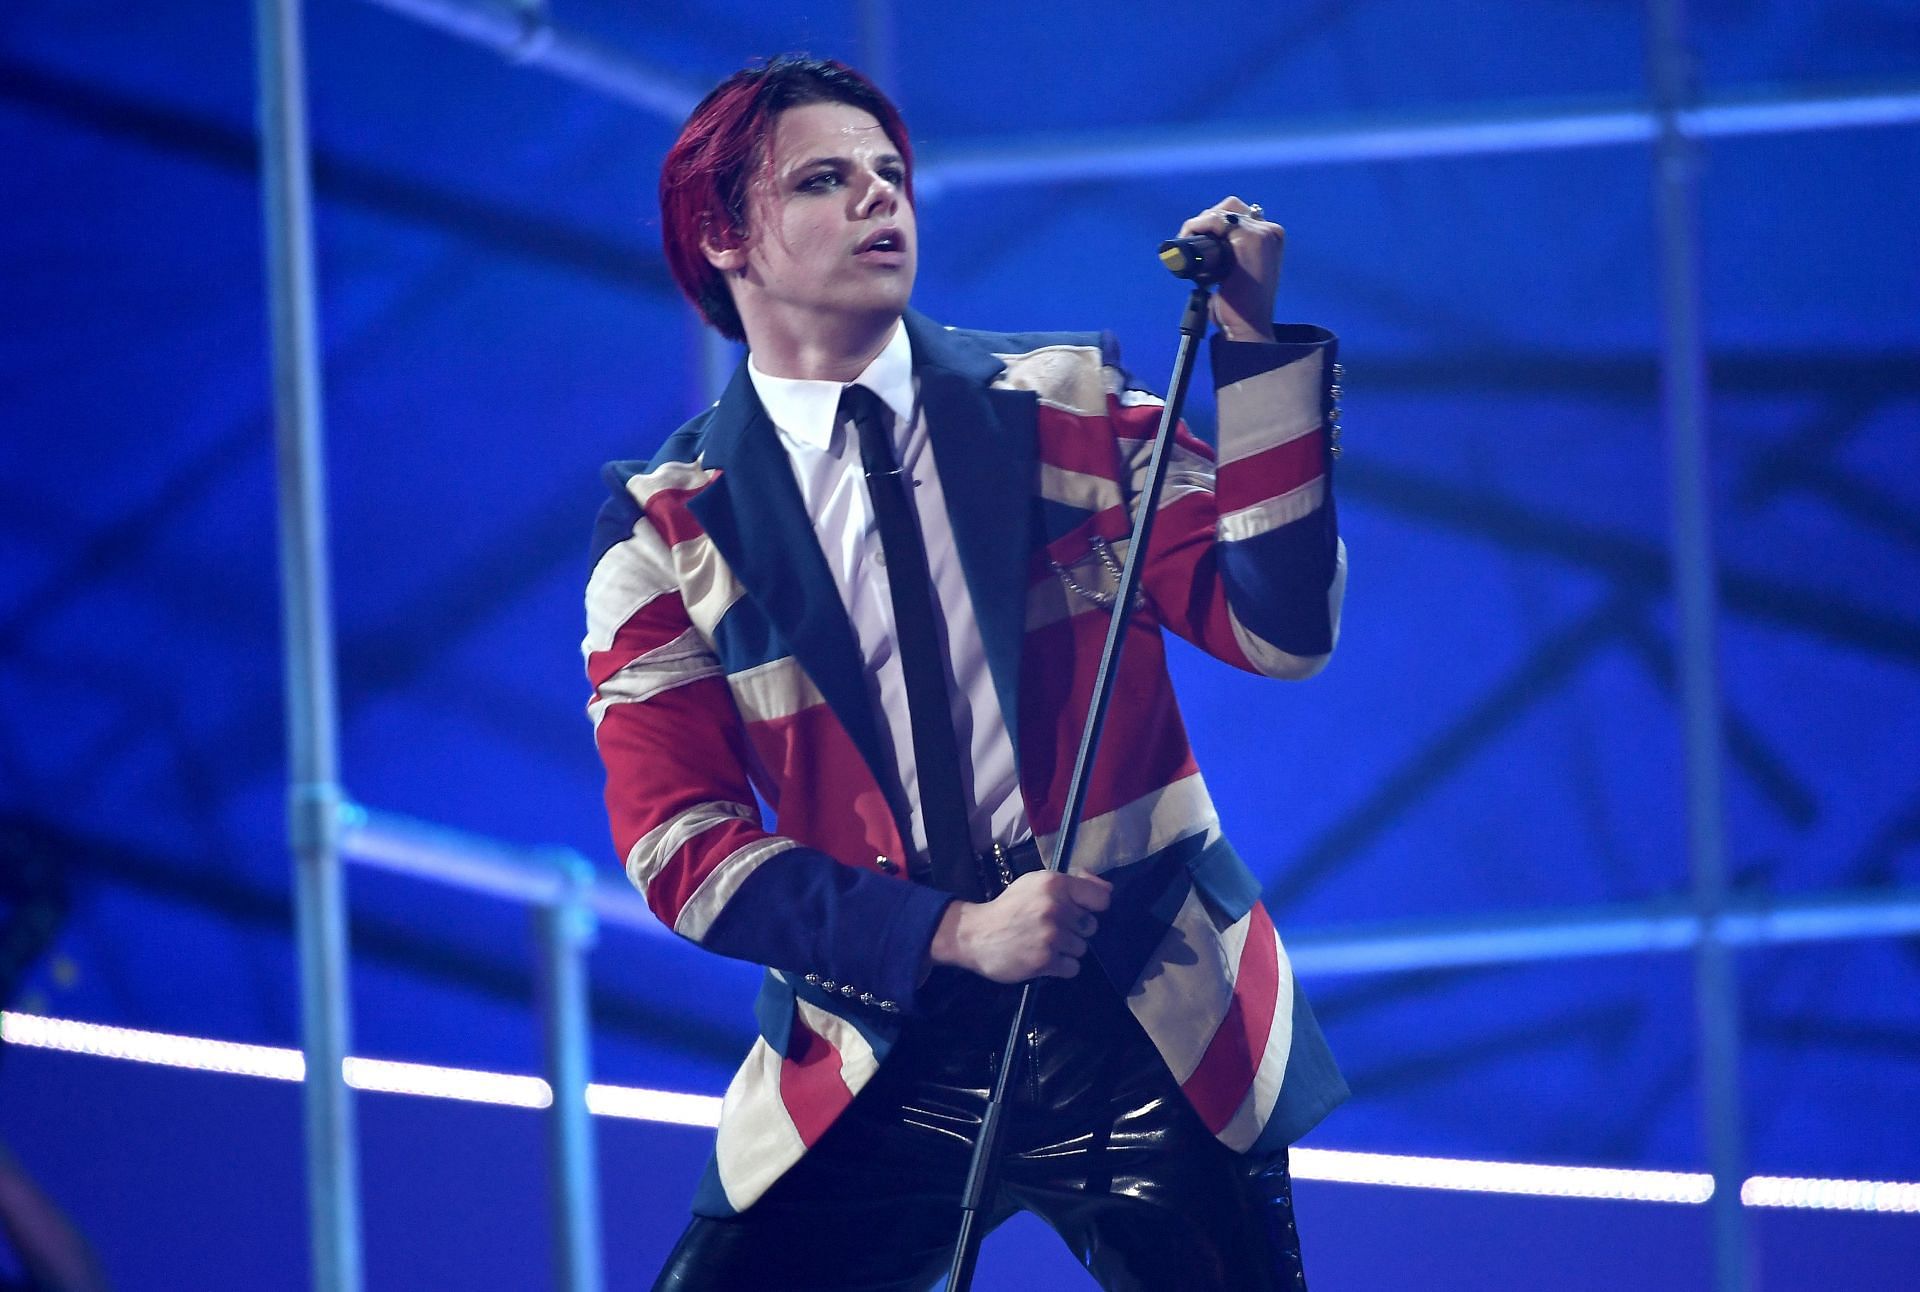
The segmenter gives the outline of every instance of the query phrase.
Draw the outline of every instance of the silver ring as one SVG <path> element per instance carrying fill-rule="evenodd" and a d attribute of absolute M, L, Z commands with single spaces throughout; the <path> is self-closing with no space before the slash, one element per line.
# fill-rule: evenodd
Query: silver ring
<path fill-rule="evenodd" d="M 1255 220 L 1264 218 L 1264 209 L 1262 205 L 1258 203 L 1251 203 L 1247 214 Z"/>

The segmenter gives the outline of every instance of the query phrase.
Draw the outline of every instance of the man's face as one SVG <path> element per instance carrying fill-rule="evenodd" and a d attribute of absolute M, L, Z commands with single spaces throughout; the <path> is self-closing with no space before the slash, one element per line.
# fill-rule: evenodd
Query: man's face
<path fill-rule="evenodd" d="M 809 315 L 898 316 L 908 304 L 917 266 L 917 233 L 913 209 L 904 192 L 906 168 L 893 142 L 870 113 L 850 105 L 830 101 L 791 108 L 776 118 L 768 140 L 768 164 L 748 187 L 746 245 L 733 253 L 747 273 L 735 282 L 735 297 L 752 334 L 755 325 L 807 327 Z"/>

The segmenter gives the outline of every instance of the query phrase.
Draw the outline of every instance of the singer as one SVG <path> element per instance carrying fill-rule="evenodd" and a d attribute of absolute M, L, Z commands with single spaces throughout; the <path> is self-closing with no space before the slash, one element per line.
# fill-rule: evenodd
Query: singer
<path fill-rule="evenodd" d="M 1047 980 L 1021 1052 L 988 1225 L 1029 1209 L 1056 1230 L 1104 1289 L 1303 1288 L 1285 1150 L 1347 1093 L 1248 871 L 1225 836 L 1189 749 L 1166 671 L 1162 632 L 1172 630 L 1228 664 L 1276 678 L 1307 678 L 1324 666 L 1336 639 L 1346 569 L 1331 496 L 1335 340 L 1321 328 L 1271 323 L 1284 234 L 1258 207 L 1228 196 L 1179 228 L 1224 243 L 1237 265 L 1213 299 L 1219 450 L 1180 432 L 1070 873 L 1044 874 L 1039 856 L 1055 836 L 1159 401 L 1131 383 L 1100 333 L 1003 334 L 945 328 L 909 309 L 919 246 L 909 133 L 894 105 L 856 71 L 830 61 L 787 56 L 730 76 L 695 109 L 663 165 L 659 195 L 666 258 L 679 284 L 713 327 L 750 348 L 722 399 L 674 434 L 650 463 L 613 463 L 596 532 L 584 649 L 612 834 L 629 876 L 667 926 L 710 951 L 767 966 L 756 1009 L 759 1036 L 727 1091 L 714 1155 L 658 1289 L 916 1289 L 946 1267 L 971 1147 L 1022 981 Z M 1307 793 L 1311 763 L 1277 739 L 1271 777 L 1280 797 Z"/>

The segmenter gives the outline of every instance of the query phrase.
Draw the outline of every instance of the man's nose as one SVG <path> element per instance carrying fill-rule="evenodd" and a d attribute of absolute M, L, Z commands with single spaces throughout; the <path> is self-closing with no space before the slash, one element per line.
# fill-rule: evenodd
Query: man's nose
<path fill-rule="evenodd" d="M 872 214 L 879 211 L 897 207 L 902 199 L 901 189 L 897 184 L 883 176 L 876 174 L 869 177 L 868 185 L 861 207 L 863 214 Z"/>

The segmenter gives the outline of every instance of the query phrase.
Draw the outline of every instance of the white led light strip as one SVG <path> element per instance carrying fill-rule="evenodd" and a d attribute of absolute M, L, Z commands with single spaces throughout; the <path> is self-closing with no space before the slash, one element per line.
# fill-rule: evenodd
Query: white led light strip
<path fill-rule="evenodd" d="M 1296 1147 L 1290 1154 L 1291 1171 L 1299 1179 L 1384 1186 L 1571 1198 L 1702 1204 L 1713 1194 L 1713 1180 L 1707 1174 L 1424 1157 Z M 0 1013 L 0 1039 L 8 1044 L 206 1071 L 293 1081 L 304 1079 L 304 1058 L 298 1050 L 152 1032 L 7 1011 Z M 540 1077 L 352 1057 L 342 1065 L 346 1082 L 358 1089 L 534 1108 L 551 1107 L 552 1088 Z M 1920 1182 L 1866 1181 L 1757 1176 L 1746 1180 L 1740 1193 L 1745 1206 L 1920 1214 Z M 585 1092 L 589 1111 L 595 1115 L 710 1128 L 718 1124 L 721 1099 L 712 1096 L 594 1083 Z"/>
<path fill-rule="evenodd" d="M 89 1023 L 0 1010 L 0 1039 L 9 1044 L 206 1071 L 297 1081 L 304 1080 L 305 1062 L 300 1050 L 226 1042 Z"/>
<path fill-rule="evenodd" d="M 1295 1148 L 1289 1153 L 1291 1171 L 1296 1178 L 1388 1186 L 1557 1197 L 1704 1204 L 1713 1194 L 1713 1178 L 1707 1174 L 1426 1157 L 1304 1148 Z"/>
<path fill-rule="evenodd" d="M 1744 1181 L 1741 1193 L 1742 1200 L 1747 1206 L 1909 1213 L 1920 1213 L 1920 1183 L 1757 1176 Z"/>
<path fill-rule="evenodd" d="M 296 1049 L 233 1043 L 5 1011 L 0 1013 L 0 1039 L 8 1044 L 212 1072 L 301 1081 L 305 1072 L 304 1056 Z M 549 1108 L 553 1101 L 551 1086 L 540 1077 L 349 1056 L 342 1064 L 346 1083 L 357 1089 L 532 1108 Z M 720 1098 L 595 1083 L 587 1089 L 588 1110 L 599 1115 L 711 1127 L 717 1125 Z"/>

